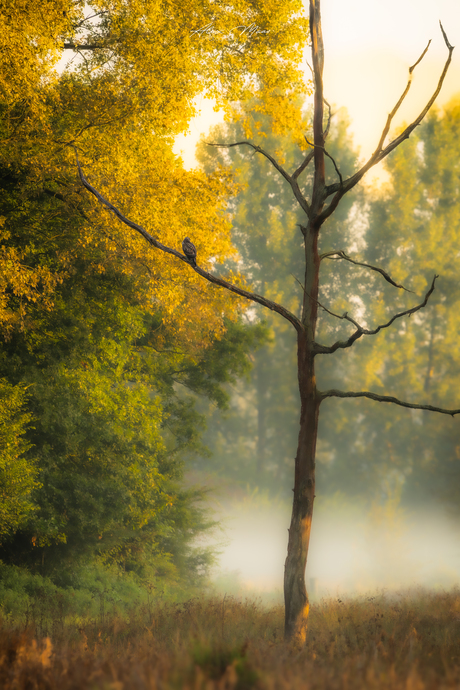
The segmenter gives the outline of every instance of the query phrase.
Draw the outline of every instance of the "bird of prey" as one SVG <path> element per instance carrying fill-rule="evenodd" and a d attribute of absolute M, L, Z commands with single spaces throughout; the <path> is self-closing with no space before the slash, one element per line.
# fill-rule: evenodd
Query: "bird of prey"
<path fill-rule="evenodd" d="M 196 248 L 192 242 L 191 242 L 190 238 L 186 237 L 182 243 L 182 248 L 185 255 L 189 261 L 193 266 L 196 266 L 196 258 L 197 252 Z"/>

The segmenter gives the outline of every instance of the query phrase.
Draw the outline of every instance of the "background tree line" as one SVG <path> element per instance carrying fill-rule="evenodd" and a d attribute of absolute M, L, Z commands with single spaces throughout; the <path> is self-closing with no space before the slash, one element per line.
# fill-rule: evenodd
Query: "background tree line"
<path fill-rule="evenodd" d="M 458 320 L 459 173 L 458 166 L 460 108 L 456 99 L 442 110 L 434 110 L 402 149 L 391 154 L 386 164 L 388 179 L 380 188 L 360 190 L 327 222 L 320 252 L 342 249 L 357 260 L 387 268 L 391 276 L 417 294 L 423 294 L 436 271 L 440 274 L 433 300 L 425 312 L 413 316 L 393 332 L 360 342 L 352 351 L 343 351 L 318 369 L 321 389 L 339 387 L 390 392 L 403 399 L 415 399 L 455 407 L 459 377 Z M 332 495 L 338 491 L 349 499 L 363 498 L 368 506 L 390 502 L 411 507 L 441 507 L 453 515 L 458 512 L 458 482 L 459 454 L 458 435 L 449 418 L 433 418 L 426 412 L 405 410 L 353 400 L 332 402 L 322 410 L 318 447 L 318 495 Z M 297 431 L 296 411 L 298 407 L 294 333 L 276 314 L 262 314 L 271 332 L 269 341 L 254 353 L 252 374 L 233 388 L 230 412 L 216 415 L 205 436 L 214 453 L 215 460 L 197 459 L 194 463 L 240 482 L 290 496 Z M 288 232 L 299 220 L 289 190 L 269 162 L 239 147 L 223 151 L 200 143 L 197 155 L 206 172 L 227 165 L 237 170 L 237 180 L 245 187 L 232 200 L 234 242 L 258 291 L 298 312 L 301 299 L 302 260 L 300 232 L 297 245 Z M 377 312 L 379 324 L 395 310 L 408 308 L 412 294 L 395 290 L 374 273 L 333 259 L 326 263 L 327 275 L 321 286 L 322 304 L 335 313 L 348 312 L 370 328 Z M 347 132 L 346 115 L 339 110 L 333 117 L 328 149 L 346 177 L 355 167 L 358 154 Z M 289 170 L 300 160 L 299 145 L 274 133 L 268 117 L 263 127 L 264 150 L 283 152 Z M 319 342 L 346 336 L 342 324 L 320 309 Z M 206 141 L 240 141 L 243 137 L 238 123 L 216 127 Z M 331 161 L 327 160 L 330 178 L 335 174 Z M 306 108 L 305 132 L 310 127 Z"/>

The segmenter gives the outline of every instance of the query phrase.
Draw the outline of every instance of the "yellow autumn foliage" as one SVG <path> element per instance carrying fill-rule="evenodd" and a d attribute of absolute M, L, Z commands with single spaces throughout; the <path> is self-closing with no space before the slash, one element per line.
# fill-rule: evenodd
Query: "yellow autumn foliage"
<path fill-rule="evenodd" d="M 226 199 L 235 190 L 228 173 L 218 172 L 210 177 L 199 171 L 186 171 L 172 151 L 174 135 L 185 130 L 195 111 L 194 99 L 199 93 L 213 98 L 229 110 L 232 102 L 256 93 L 277 111 L 281 121 L 293 113 L 291 95 L 303 85 L 299 62 L 307 34 L 301 1 L 257 3 L 240 0 L 227 7 L 204 0 L 184 2 L 177 0 L 95 0 L 89 3 L 67 0 L 20 0 L 14 3 L 0 3 L 0 127 L 3 141 L 0 145 L 0 166 L 4 171 L 21 172 L 21 204 L 43 190 L 82 215 L 79 249 L 100 247 L 100 271 L 109 262 L 115 263 L 119 270 L 137 279 L 138 293 L 147 309 L 161 309 L 165 323 L 174 323 L 174 330 L 188 338 L 198 331 L 203 339 L 222 330 L 222 315 L 235 316 L 238 299 L 208 284 L 182 262 L 148 247 L 144 239 L 119 223 L 111 213 L 99 206 L 80 186 L 73 147 L 77 145 L 83 169 L 91 183 L 125 215 L 142 226 L 162 243 L 180 250 L 183 237 L 189 236 L 197 247 L 199 266 L 209 269 L 234 254 L 230 238 L 230 218 L 225 214 Z M 60 276 L 59 271 L 26 263 L 27 249 L 16 248 L 6 225 L 2 237 L 2 286 L 0 290 L 0 323 L 12 325 L 11 294 L 24 309 L 40 295 L 44 308 L 52 307 L 52 290 Z M 58 257 L 67 271 L 77 247 L 70 247 Z M 60 76 L 54 69 L 61 55 L 73 58 Z M 12 62 L 2 57 L 13 54 Z"/>

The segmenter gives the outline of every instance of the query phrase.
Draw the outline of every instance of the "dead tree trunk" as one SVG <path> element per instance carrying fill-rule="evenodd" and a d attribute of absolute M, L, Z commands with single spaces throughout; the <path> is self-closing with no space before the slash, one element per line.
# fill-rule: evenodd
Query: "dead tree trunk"
<path fill-rule="evenodd" d="M 311 529 L 315 491 L 315 461 L 319 408 L 319 401 L 315 384 L 314 357 L 305 333 L 298 333 L 298 355 L 299 383 L 301 398 L 301 406 L 300 427 L 295 467 L 292 514 L 289 532 L 288 546 L 284 578 L 285 620 L 285 635 L 287 639 L 297 639 L 304 643 L 306 634 L 306 623 L 309 611 L 309 602 L 305 582 L 305 573 Z"/>
<path fill-rule="evenodd" d="M 325 200 L 325 159 L 324 152 L 325 134 L 323 128 L 323 46 L 319 0 L 310 0 L 310 25 L 314 83 L 315 89 L 313 127 L 314 142 L 313 147 L 315 172 L 307 228 L 301 228 L 304 235 L 305 249 L 305 277 L 302 316 L 302 330 L 298 332 L 298 377 L 301 405 L 300 426 L 295 464 L 293 507 L 289 535 L 284 581 L 285 617 L 285 637 L 305 643 L 309 604 L 305 581 L 305 575 L 315 495 L 315 464 L 320 398 L 316 387 L 315 368 L 315 341 L 318 305 L 320 259 L 318 253 L 318 237 L 322 222 L 320 216 Z"/>
<path fill-rule="evenodd" d="M 318 227 L 311 222 L 302 230 L 305 240 L 305 274 L 302 327 L 298 332 L 297 343 L 298 378 L 301 406 L 300 425 L 294 475 L 293 503 L 284 578 L 285 622 L 285 635 L 287 639 L 295 639 L 303 643 L 306 635 L 306 626 L 309 610 L 309 602 L 305 582 L 305 574 L 311 530 L 315 492 L 315 464 L 320 398 L 316 387 L 315 368 L 315 340 L 318 306 L 319 276 L 320 261 L 318 253 Z M 318 174 L 319 184 L 324 182 L 324 165 Z"/>
<path fill-rule="evenodd" d="M 326 150 L 325 145 L 329 123 L 324 129 L 323 116 L 323 47 L 320 12 L 320 0 L 310 0 L 310 29 L 315 93 L 313 124 L 314 141 L 306 143 L 311 148 L 293 174 L 288 173 L 271 154 L 249 141 L 211 145 L 220 147 L 247 146 L 267 158 L 291 187 L 294 196 L 306 217 L 305 227 L 301 228 L 305 243 L 305 276 L 302 314 L 299 318 L 281 305 L 255 293 L 245 290 L 194 265 L 178 250 L 163 245 L 143 228 L 127 218 L 98 192 L 86 179 L 77 160 L 80 178 L 84 186 L 125 224 L 141 234 L 154 247 L 175 256 L 208 281 L 278 313 L 296 328 L 298 339 L 298 375 L 301 403 L 300 428 L 295 466 L 293 508 L 289 534 L 284 583 L 285 607 L 285 639 L 304 643 L 306 636 L 309 605 L 305 582 L 305 575 L 315 494 L 315 457 L 319 410 L 322 401 L 330 397 L 366 397 L 377 402 L 387 402 L 413 409 L 423 409 L 451 415 L 460 414 L 460 409 L 448 410 L 432 406 L 405 402 L 391 396 L 385 396 L 366 391 L 353 392 L 336 390 L 317 391 L 315 378 L 315 359 L 317 355 L 334 354 L 338 349 L 351 348 L 362 336 L 371 336 L 392 325 L 396 319 L 408 316 L 425 307 L 435 287 L 436 275 L 422 302 L 411 308 L 395 314 L 388 322 L 373 329 L 365 329 L 346 312 L 342 315 L 335 314 L 318 301 L 320 264 L 323 259 L 333 258 L 341 259 L 377 272 L 395 288 L 406 289 L 391 278 L 382 268 L 352 259 L 342 250 L 331 251 L 320 256 L 318 252 L 318 236 L 323 224 L 336 209 L 344 195 L 358 183 L 369 169 L 381 161 L 405 140 L 420 123 L 434 102 L 441 88 L 451 60 L 453 50 L 441 24 L 441 29 L 448 51 L 448 57 L 434 93 L 417 118 L 392 140 L 386 142 L 393 119 L 409 90 L 413 71 L 428 50 L 428 46 L 410 70 L 408 83 L 399 101 L 389 115 L 376 149 L 368 161 L 348 179 L 343 179 L 338 165 Z M 347 321 L 354 326 L 354 331 L 347 339 L 328 346 L 319 344 L 315 339 L 318 306 L 333 317 Z M 312 161 L 314 165 L 313 190 L 308 200 L 302 191 L 297 180 Z M 332 184 L 325 183 L 325 156 L 332 161 L 338 180 Z"/>

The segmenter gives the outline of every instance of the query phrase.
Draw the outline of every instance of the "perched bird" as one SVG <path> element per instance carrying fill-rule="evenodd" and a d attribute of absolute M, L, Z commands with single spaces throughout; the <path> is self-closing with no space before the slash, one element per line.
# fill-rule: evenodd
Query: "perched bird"
<path fill-rule="evenodd" d="M 182 243 L 182 248 L 185 255 L 189 261 L 193 266 L 196 266 L 196 258 L 197 252 L 196 248 L 189 238 L 187 236 Z"/>

